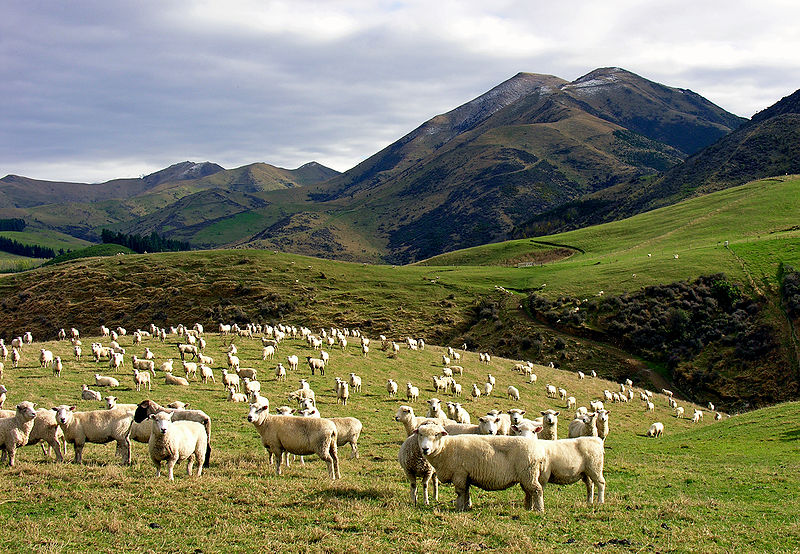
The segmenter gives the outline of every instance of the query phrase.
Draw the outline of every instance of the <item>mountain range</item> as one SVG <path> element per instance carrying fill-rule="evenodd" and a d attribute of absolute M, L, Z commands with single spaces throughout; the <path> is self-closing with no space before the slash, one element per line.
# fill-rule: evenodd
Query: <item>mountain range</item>
<path fill-rule="evenodd" d="M 16 176 L 0 178 L 0 217 L 20 217 L 85 238 L 96 238 L 101 227 L 144 235 L 152 231 L 202 247 L 241 246 L 267 248 L 354 261 L 412 262 L 458 248 L 611 220 L 759 177 L 797 170 L 798 103 L 797 92 L 748 120 L 725 111 L 692 91 L 658 84 L 619 68 L 600 68 L 572 82 L 550 75 L 521 73 L 447 113 L 438 115 L 346 172 L 339 173 L 313 162 L 291 171 L 260 163 L 229 170 L 215 164 L 185 162 L 139 179 L 116 180 L 97 185 L 43 182 Z"/>

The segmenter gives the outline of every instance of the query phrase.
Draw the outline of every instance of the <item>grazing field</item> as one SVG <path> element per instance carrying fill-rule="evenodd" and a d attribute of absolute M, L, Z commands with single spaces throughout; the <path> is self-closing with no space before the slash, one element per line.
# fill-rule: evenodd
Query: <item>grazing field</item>
<path fill-rule="evenodd" d="M 387 356 L 374 336 L 368 358 L 362 357 L 354 337 L 345 350 L 327 347 L 332 360 L 324 376 L 312 376 L 304 363 L 283 382 L 275 382 L 274 366 L 294 353 L 303 358 L 314 353 L 302 340 L 287 340 L 279 346 L 275 361 L 262 361 L 260 340 L 236 338 L 243 367 L 257 367 L 263 391 L 273 408 L 288 403 L 287 395 L 303 377 L 310 381 L 323 416 L 356 415 L 364 424 L 358 459 L 350 460 L 348 446 L 340 448 L 342 481 L 330 482 L 323 463 L 313 456 L 275 476 L 253 426 L 245 420 L 247 405 L 226 402 L 220 381 L 228 339 L 208 333 L 206 354 L 214 357 L 215 384 L 192 383 L 188 388 L 167 386 L 159 370 L 151 393 L 133 391 L 130 358 L 150 347 L 159 363 L 172 357 L 179 375 L 178 337 L 171 334 L 165 344 L 149 338 L 135 347 L 129 334 L 119 341 L 127 350 L 124 371 L 110 372 L 107 362 L 94 363 L 90 353 L 91 337 L 83 340 L 84 360 L 76 362 L 69 342 L 35 343 L 24 348 L 21 366 L 15 370 L 7 360 L 2 382 L 9 390 L 5 408 L 28 399 L 45 408 L 75 402 L 79 410 L 100 409 L 100 402 L 79 401 L 81 383 L 132 404 L 148 397 L 162 404 L 179 399 L 207 412 L 213 419 L 211 467 L 198 479 L 176 469 L 175 483 L 156 477 L 144 444 L 133 443 L 133 467 L 120 466 L 112 445 L 86 445 L 83 467 L 46 460 L 38 446 L 21 449 L 15 468 L 0 467 L 5 490 L 0 505 L 0 552 L 118 552 L 312 551 L 357 552 L 382 550 L 411 552 L 492 550 L 537 552 L 630 551 L 756 551 L 795 552 L 800 544 L 799 505 L 793 500 L 800 485 L 800 404 L 786 404 L 717 421 L 708 410 L 700 424 L 674 417 L 662 394 L 655 395 L 655 414 L 647 413 L 639 400 L 611 405 L 611 432 L 606 442 L 606 505 L 586 507 L 584 485 L 545 487 L 545 514 L 524 512 L 519 486 L 503 492 L 473 491 L 474 510 L 465 514 L 454 511 L 452 486 L 441 486 L 439 501 L 429 506 L 410 506 L 407 484 L 395 456 L 406 434 L 393 417 L 404 398 L 388 399 L 385 380 L 393 378 L 403 387 L 408 380 L 420 387 L 420 401 L 412 404 L 419 416 L 424 414 L 428 397 L 452 398 L 432 392 L 431 376 L 441 374 L 443 349 L 428 345 L 423 352 L 402 348 L 395 359 Z M 571 417 L 561 401 L 545 398 L 545 383 L 563 387 L 583 406 L 617 384 L 537 365 L 538 384 L 528 385 L 509 360 L 494 358 L 489 366 L 480 363 L 476 352 L 464 352 L 462 362 L 464 391 L 491 372 L 498 380 L 493 396 L 473 402 L 466 396 L 460 400 L 474 419 L 493 408 L 525 407 L 531 417 L 548 408 L 560 410 L 558 434 L 565 437 Z M 335 376 L 345 378 L 354 371 L 365 381 L 362 393 L 352 393 L 347 407 L 336 404 L 332 387 Z M 39 348 L 49 348 L 66 362 L 60 379 L 38 364 Z M 118 377 L 122 386 L 109 392 L 93 385 L 95 372 Z M 667 429 L 662 439 L 645 438 L 644 433 L 653 421 L 662 421 Z M 521 400 L 514 403 L 503 394 L 510 383 L 520 388 Z M 695 406 L 680 400 L 689 415 Z"/>

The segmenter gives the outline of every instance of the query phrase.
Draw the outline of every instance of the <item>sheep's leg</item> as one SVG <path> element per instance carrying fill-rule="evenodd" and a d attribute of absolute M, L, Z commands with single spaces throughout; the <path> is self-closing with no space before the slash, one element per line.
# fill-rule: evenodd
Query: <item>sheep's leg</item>
<path fill-rule="evenodd" d="M 604 478 L 602 474 L 598 474 L 600 475 L 595 476 L 594 481 L 596 482 L 598 491 L 597 500 L 597 504 L 603 504 L 605 497 L 605 487 L 606 483 Z"/>
<path fill-rule="evenodd" d="M 192 471 L 194 464 L 195 458 L 199 456 L 199 454 L 195 452 L 193 455 L 188 456 L 187 463 L 187 475 L 190 476 L 192 475 Z M 197 464 L 201 467 L 202 467 L 202 464 Z"/>
<path fill-rule="evenodd" d="M 9 467 L 14 467 L 15 463 L 16 444 L 14 443 L 12 438 L 11 443 L 7 445 L 6 449 L 8 453 Z"/>
<path fill-rule="evenodd" d="M 156 477 L 160 477 L 161 471 L 161 461 L 159 460 L 153 462 L 155 466 L 156 469 L 155 474 Z"/>
<path fill-rule="evenodd" d="M 439 484 L 438 477 L 435 472 L 433 473 L 431 478 L 433 482 L 434 496 L 434 501 L 438 501 L 439 488 Z"/>
<path fill-rule="evenodd" d="M 594 500 L 594 482 L 590 479 L 588 475 L 584 474 L 583 480 L 586 486 L 587 496 L 587 503 L 591 505 Z"/>
<path fill-rule="evenodd" d="M 62 446 L 56 437 L 52 441 L 48 441 L 50 449 L 55 451 L 56 460 L 59 462 L 63 461 L 63 457 L 61 451 Z M 49 452 L 48 455 L 49 458 Z"/>
<path fill-rule="evenodd" d="M 202 474 L 203 462 L 205 457 L 203 452 L 202 451 L 198 449 L 195 453 L 195 460 L 197 464 L 197 475 L 199 478 Z"/>
<path fill-rule="evenodd" d="M 357 442 L 354 440 L 350 442 L 352 452 L 351 453 L 350 459 L 357 458 L 359 457 L 358 453 Z"/>
<path fill-rule="evenodd" d="M 335 475 L 335 479 L 341 479 L 338 454 L 336 441 L 335 438 L 331 441 L 330 452 L 331 457 L 332 455 Z"/>
<path fill-rule="evenodd" d="M 412 475 L 408 475 L 408 479 L 410 484 L 410 501 L 413 505 L 417 506 L 417 481 L 416 477 Z M 423 494 L 426 505 L 428 501 L 427 483 L 423 480 Z"/>
<path fill-rule="evenodd" d="M 281 449 L 278 449 L 275 454 L 275 458 L 276 474 L 281 476 L 282 472 L 281 465 L 284 453 L 286 452 Z M 288 453 L 286 453 L 287 459 L 287 468 L 288 466 Z"/>
<path fill-rule="evenodd" d="M 166 461 L 166 463 L 168 471 L 168 480 L 170 481 L 174 481 L 174 467 L 177 461 L 177 459 L 171 458 Z"/>
<path fill-rule="evenodd" d="M 459 480 L 458 484 L 454 479 L 453 484 L 454 484 L 457 496 L 456 501 L 456 509 L 459 511 L 467 511 L 471 505 L 471 501 L 469 491 L 469 483 L 465 478 L 464 480 Z"/>
<path fill-rule="evenodd" d="M 78 464 L 82 464 L 82 454 L 85 444 L 76 442 L 74 444 L 75 455 L 73 463 Z"/>

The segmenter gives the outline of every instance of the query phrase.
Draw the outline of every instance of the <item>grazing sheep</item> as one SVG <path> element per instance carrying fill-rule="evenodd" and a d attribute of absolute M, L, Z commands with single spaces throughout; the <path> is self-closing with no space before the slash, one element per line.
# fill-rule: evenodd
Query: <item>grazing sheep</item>
<path fill-rule="evenodd" d="M 253 368 L 241 368 L 236 371 L 237 375 L 242 379 L 248 378 L 252 380 L 257 379 L 257 369 Z"/>
<path fill-rule="evenodd" d="M 189 381 L 182 377 L 175 376 L 170 372 L 165 372 L 165 385 L 185 386 L 189 386 Z"/>
<path fill-rule="evenodd" d="M 319 374 L 324 376 L 325 372 L 325 363 L 322 359 L 309 356 L 307 356 L 306 359 L 313 376 L 317 370 L 321 373 Z"/>
<path fill-rule="evenodd" d="M 557 398 L 558 395 L 558 391 L 556 387 L 552 385 L 548 384 L 546 386 L 546 394 L 547 398 Z"/>
<path fill-rule="evenodd" d="M 156 477 L 160 477 L 161 462 L 166 461 L 169 482 L 174 480 L 173 471 L 175 464 L 187 458 L 187 475 L 192 476 L 193 464 L 197 463 L 197 477 L 201 476 L 207 448 L 207 435 L 202 424 L 192 421 L 172 421 L 173 413 L 160 412 L 149 416 L 152 430 L 148 444 L 148 450 L 152 461 L 156 468 Z"/>
<path fill-rule="evenodd" d="M 417 402 L 419 395 L 419 390 L 417 386 L 413 386 L 411 382 L 407 382 L 406 392 L 408 401 Z"/>
<path fill-rule="evenodd" d="M 179 344 L 178 349 L 181 360 L 184 361 L 187 355 L 191 355 L 193 360 L 195 360 L 198 358 L 199 352 L 197 345 L 193 344 Z"/>
<path fill-rule="evenodd" d="M 459 376 L 463 376 L 463 367 L 459 365 L 451 365 L 449 369 L 451 370 L 453 374 L 458 374 Z"/>
<path fill-rule="evenodd" d="M 75 452 L 74 463 L 78 464 L 82 463 L 82 454 L 86 442 L 104 444 L 113 441 L 117 442 L 116 454 L 121 455 L 123 465 L 131 464 L 131 447 L 129 432 L 134 413 L 121 407 L 110 410 L 97 410 L 82 412 L 75 411 L 77 406 L 61 405 L 53 408 L 56 413 L 56 418 L 67 442 L 73 444 Z"/>
<path fill-rule="evenodd" d="M 207 383 L 209 380 L 215 384 L 215 379 L 212 368 L 208 365 L 202 364 L 200 366 L 201 375 L 201 379 L 202 383 Z"/>
<path fill-rule="evenodd" d="M 655 406 L 653 402 L 649 401 L 647 401 L 645 407 L 646 411 L 650 412 L 654 412 L 655 408 Z"/>
<path fill-rule="evenodd" d="M 36 416 L 35 404 L 27 401 L 23 401 L 16 406 L 16 411 L 14 416 L 0 419 L 0 446 L 3 450 L 3 456 L 7 455 L 9 466 L 13 467 L 16 460 L 16 449 L 27 444 L 34 425 L 34 420 Z"/>
<path fill-rule="evenodd" d="M 167 360 L 161 364 L 160 369 L 163 372 L 167 372 L 171 373 L 172 372 L 174 368 L 174 364 L 173 359 L 169 359 Z"/>
<path fill-rule="evenodd" d="M 698 423 L 702 418 L 703 420 L 703 412 L 699 410 L 695 409 L 694 412 L 692 420 L 693 423 Z"/>
<path fill-rule="evenodd" d="M 510 385 L 507 390 L 507 394 L 509 399 L 516 401 L 520 401 L 520 395 L 519 390 L 515 387 Z"/>
<path fill-rule="evenodd" d="M 473 383 L 471 393 L 474 402 L 475 401 L 481 396 L 481 391 L 478 386 L 478 385 Z"/>
<path fill-rule="evenodd" d="M 334 480 L 341 478 L 337 450 L 337 429 L 335 424 L 330 420 L 322 418 L 313 418 L 269 415 L 267 408 L 251 405 L 247 417 L 257 430 L 261 438 L 262 444 L 275 459 L 276 474 L 282 475 L 281 465 L 284 452 L 299 455 L 308 455 L 316 453 L 327 464 L 329 476 Z"/>
<path fill-rule="evenodd" d="M 348 457 L 351 459 L 359 457 L 357 443 L 359 437 L 363 428 L 362 422 L 354 417 L 337 417 L 329 419 L 335 424 L 337 431 L 337 447 L 341 447 L 347 444 L 351 446 L 351 455 Z"/>
<path fill-rule="evenodd" d="M 650 427 L 646 433 L 648 437 L 658 437 L 662 436 L 664 429 L 664 425 L 660 422 L 654 422 Z"/>
<path fill-rule="evenodd" d="M 206 413 L 201 410 L 187 409 L 177 410 L 162 406 L 151 400 L 144 400 L 138 404 L 133 417 L 134 424 L 140 424 L 149 421 L 149 415 L 160 412 L 172 412 L 172 421 L 193 421 L 202 424 L 205 428 L 207 440 L 206 441 L 207 446 L 205 458 L 203 466 L 208 468 L 210 464 L 211 446 L 211 426 L 212 420 Z"/>
<path fill-rule="evenodd" d="M 102 399 L 102 395 L 99 392 L 89 389 L 87 384 L 83 384 L 81 391 L 81 400 L 95 400 L 99 401 Z"/>
<path fill-rule="evenodd" d="M 136 391 L 140 391 L 142 386 L 146 384 L 148 391 L 151 391 L 151 382 L 150 373 L 146 371 L 140 371 L 136 369 L 133 369 L 133 380 L 135 387 Z"/>
<path fill-rule="evenodd" d="M 677 407 L 675 407 L 675 417 L 678 418 L 682 418 L 684 414 L 684 408 L 679 406 Z"/>
<path fill-rule="evenodd" d="M 427 461 L 433 466 L 440 481 L 453 483 L 457 492 L 456 509 L 463 512 L 471 507 L 470 484 L 485 490 L 503 490 L 519 483 L 525 493 L 524 507 L 528 510 L 536 508 L 539 512 L 544 510 L 542 487 L 539 481 L 540 468 L 544 460 L 534 441 L 518 437 L 465 435 L 450 436 L 441 425 L 428 423 L 419 427 L 416 431 L 419 449 Z"/>
<path fill-rule="evenodd" d="M 417 505 L 417 478 L 422 479 L 423 493 L 423 497 L 425 505 L 429 505 L 429 497 L 428 488 L 431 481 L 433 482 L 433 491 L 434 501 L 438 501 L 438 479 L 432 465 L 426 461 L 419 448 L 419 443 L 417 437 L 413 435 L 408 437 L 400 448 L 398 455 L 398 460 L 410 484 L 410 495 L 411 503 Z"/>
<path fill-rule="evenodd" d="M 227 369 L 223 368 L 222 370 L 223 378 L 223 386 L 226 388 L 231 387 L 235 387 L 236 391 L 240 391 L 240 380 L 239 376 L 235 374 L 229 373 Z"/>
<path fill-rule="evenodd" d="M 0 409 L 2 409 L 7 396 L 8 389 L 3 385 L 0 385 Z"/>

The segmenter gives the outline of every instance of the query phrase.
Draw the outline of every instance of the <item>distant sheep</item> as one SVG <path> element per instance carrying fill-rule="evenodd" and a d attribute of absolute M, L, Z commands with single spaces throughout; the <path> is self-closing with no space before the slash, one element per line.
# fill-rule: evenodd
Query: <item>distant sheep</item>
<path fill-rule="evenodd" d="M 658 437 L 662 436 L 664 429 L 664 425 L 660 422 L 654 422 L 650 427 L 646 433 L 648 437 Z"/>

